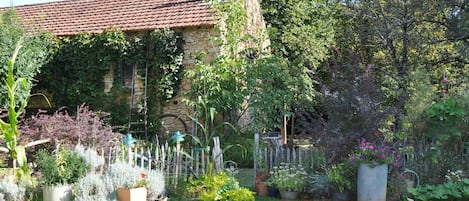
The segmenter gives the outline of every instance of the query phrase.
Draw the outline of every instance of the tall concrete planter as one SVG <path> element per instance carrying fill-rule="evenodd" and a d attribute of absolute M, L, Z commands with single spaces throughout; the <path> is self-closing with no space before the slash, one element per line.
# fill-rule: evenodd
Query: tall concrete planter
<path fill-rule="evenodd" d="M 387 164 L 375 166 L 369 165 L 371 164 L 361 163 L 358 168 L 357 194 L 357 201 L 386 201 L 387 180 L 388 168 Z"/>
<path fill-rule="evenodd" d="M 43 200 L 46 201 L 70 201 L 72 198 L 72 189 L 70 185 L 64 185 L 62 186 L 47 186 L 43 187 Z"/>

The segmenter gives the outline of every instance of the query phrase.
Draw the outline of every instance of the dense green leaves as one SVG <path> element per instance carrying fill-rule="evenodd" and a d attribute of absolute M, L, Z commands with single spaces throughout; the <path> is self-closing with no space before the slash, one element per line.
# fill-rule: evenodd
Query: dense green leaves
<path fill-rule="evenodd" d="M 436 185 L 430 185 L 420 186 L 416 188 L 412 188 L 408 190 L 409 194 L 407 199 L 410 200 L 434 201 L 444 200 L 459 201 L 467 200 L 469 197 L 469 179 L 465 179 L 455 182 L 447 182 L 442 184 Z"/>
<path fill-rule="evenodd" d="M 272 42 L 272 47 L 274 54 L 288 58 L 291 66 L 298 68 L 303 67 L 314 68 L 327 56 L 329 49 L 334 43 L 336 19 L 334 17 L 337 7 L 336 1 L 322 0 L 262 0 L 261 3 L 267 25 L 269 36 Z"/>
<path fill-rule="evenodd" d="M 15 49 L 16 45 L 21 38 L 23 41 L 21 50 L 18 55 L 15 62 L 15 68 L 14 73 L 15 77 L 20 77 L 25 79 L 30 84 L 27 89 L 19 87 L 14 90 L 25 91 L 29 91 L 36 80 L 35 77 L 39 72 L 41 66 L 49 60 L 51 54 L 56 51 L 56 44 L 51 35 L 43 33 L 35 34 L 29 33 L 27 29 L 23 27 L 23 26 L 17 18 L 14 10 L 9 10 L 4 13 L 1 13 L 0 26 L 0 65 L 0 79 L 6 79 L 7 69 L 7 63 Z M 3 108 L 7 106 L 8 100 L 6 85 L 0 85 L 0 107 Z M 17 99 L 24 102 L 29 94 L 17 92 Z"/>
<path fill-rule="evenodd" d="M 137 70 L 136 75 L 145 76 L 145 67 L 148 67 L 148 80 L 149 108 L 156 109 L 159 105 L 163 104 L 177 93 L 181 79 L 183 51 L 183 42 L 181 34 L 168 29 L 157 30 L 137 36 L 129 36 L 118 30 L 110 29 L 98 34 L 91 34 L 85 33 L 72 37 L 64 37 L 60 39 L 60 48 L 39 76 L 40 82 L 35 90 L 47 91 L 53 94 L 56 106 L 67 106 L 72 109 L 85 102 L 93 109 L 111 113 L 113 124 L 120 125 L 128 121 L 127 114 L 129 105 L 126 98 L 130 95 L 130 89 L 123 87 L 122 71 L 125 66 L 132 68 L 135 66 Z M 104 78 L 110 74 L 113 79 L 112 87 L 109 93 L 105 92 L 105 85 Z M 154 116 L 158 116 L 158 111 L 150 111 Z"/>

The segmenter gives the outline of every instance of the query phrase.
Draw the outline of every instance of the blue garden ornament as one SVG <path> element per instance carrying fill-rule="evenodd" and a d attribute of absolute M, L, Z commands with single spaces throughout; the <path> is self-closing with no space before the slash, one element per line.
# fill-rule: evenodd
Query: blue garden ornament
<path fill-rule="evenodd" d="M 186 136 L 185 134 L 181 134 L 181 132 L 180 131 L 176 131 L 171 138 L 171 139 L 174 143 L 178 143 L 184 141 L 184 137 Z"/>
<path fill-rule="evenodd" d="M 132 137 L 131 133 L 127 133 L 125 137 L 122 140 L 123 144 L 128 147 L 129 147 L 136 143 L 137 141 L 136 139 Z"/>

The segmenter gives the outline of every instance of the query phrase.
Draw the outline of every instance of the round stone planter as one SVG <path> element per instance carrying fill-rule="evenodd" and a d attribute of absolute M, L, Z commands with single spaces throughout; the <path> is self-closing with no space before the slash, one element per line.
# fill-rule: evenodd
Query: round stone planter
<path fill-rule="evenodd" d="M 357 193 L 357 201 L 386 201 L 387 180 L 388 168 L 387 164 L 375 166 L 374 167 L 369 164 L 363 163 L 359 165 L 358 170 Z"/>
<path fill-rule="evenodd" d="M 287 201 L 293 201 L 297 200 L 299 196 L 299 192 L 288 191 L 284 190 L 280 190 L 280 195 L 282 200 Z"/>
<path fill-rule="evenodd" d="M 334 190 L 333 192 L 332 190 L 331 196 L 331 200 L 334 201 L 350 201 L 351 199 L 350 192 L 347 190 L 341 192 Z"/>

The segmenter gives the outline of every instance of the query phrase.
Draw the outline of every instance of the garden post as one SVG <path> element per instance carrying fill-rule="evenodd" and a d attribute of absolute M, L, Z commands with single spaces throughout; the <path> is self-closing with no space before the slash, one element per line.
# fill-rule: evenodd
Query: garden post
<path fill-rule="evenodd" d="M 258 166 L 258 162 L 259 146 L 259 140 L 260 136 L 259 133 L 255 133 L 254 138 L 255 138 L 254 145 L 255 146 L 254 153 L 254 173 L 253 186 L 255 186 L 257 172 Z"/>

